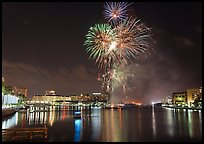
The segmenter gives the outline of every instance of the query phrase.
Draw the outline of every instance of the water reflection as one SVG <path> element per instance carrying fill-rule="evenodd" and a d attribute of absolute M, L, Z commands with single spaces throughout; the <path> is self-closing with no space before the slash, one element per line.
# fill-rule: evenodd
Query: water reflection
<path fill-rule="evenodd" d="M 69 110 L 69 108 L 63 107 L 56 107 L 50 108 L 50 111 L 32 112 L 16 112 L 13 116 L 6 119 L 2 121 L 2 129 L 10 128 L 15 127 L 39 127 L 47 125 L 48 129 L 48 141 L 50 142 L 54 141 L 69 142 L 95 142 L 93 141 L 102 142 L 134 142 L 169 141 L 202 141 L 202 112 L 200 111 L 169 109 L 159 108 L 155 106 L 153 107 L 148 107 L 120 109 L 100 109 L 82 110 L 81 108 L 75 109 L 81 111 L 83 118 L 81 119 L 74 119 L 73 114 L 74 110 Z"/>
<path fill-rule="evenodd" d="M 112 138 L 110 138 L 111 140 L 110 141 L 120 142 L 120 132 L 121 132 L 119 128 L 120 128 L 120 125 L 118 123 L 119 118 L 118 120 L 119 113 L 119 111 L 117 111 L 118 113 L 115 113 L 113 108 L 111 111 L 111 118 L 110 116 L 111 120 L 110 118 L 111 126 L 112 124 L 110 131 L 111 129 L 110 133 L 111 131 Z"/>
<path fill-rule="evenodd" d="M 107 109 L 109 110 L 104 110 L 103 113 L 102 126 L 101 131 L 102 141 L 107 142 L 112 141 L 116 142 L 120 142 L 121 140 L 123 126 L 122 121 L 122 110 L 118 109 L 109 109 L 111 110 Z M 125 134 L 124 132 L 123 134 Z"/>
<path fill-rule="evenodd" d="M 200 130 L 200 137 L 202 137 L 202 128 L 201 130 L 202 126 L 202 112 L 203 111 L 199 110 L 199 126 L 201 127 Z"/>
<path fill-rule="evenodd" d="M 154 105 L 152 105 L 152 121 L 153 135 L 154 139 L 156 136 L 156 123 L 155 114 Z"/>
<path fill-rule="evenodd" d="M 143 134 L 142 133 L 142 126 L 141 115 L 141 111 L 139 109 L 138 114 L 138 123 L 139 135 Z"/>
<path fill-rule="evenodd" d="M 81 127 L 82 129 L 81 125 L 82 121 L 81 123 L 82 120 L 80 119 L 76 119 L 74 123 L 75 125 L 75 129 L 74 138 L 74 142 L 80 142 L 81 136 Z"/>
<path fill-rule="evenodd" d="M 4 120 L 2 120 L 2 129 L 8 129 L 13 127 L 17 125 L 18 123 L 18 113 L 15 113 L 15 114 L 11 116 Z"/>
<path fill-rule="evenodd" d="M 174 119 L 174 115 L 175 113 L 174 109 L 167 108 L 167 131 L 169 136 L 172 137 L 174 136 L 174 123 L 175 123 Z"/>
<path fill-rule="evenodd" d="M 167 112 L 168 135 L 171 137 L 186 137 L 186 139 L 199 139 L 199 136 L 201 139 L 202 131 L 202 130 L 200 126 L 202 126 L 202 122 L 200 120 L 198 125 L 198 120 L 199 120 L 201 115 L 200 115 L 198 111 L 196 111 L 185 109 L 172 109 L 168 108 L 166 112 Z M 173 114 L 172 112 L 173 110 Z"/>
<path fill-rule="evenodd" d="M 92 124 L 94 126 L 91 126 L 92 130 L 92 136 L 91 137 L 93 138 L 98 138 L 100 136 L 101 126 L 101 116 L 100 118 L 101 113 L 100 108 L 98 111 L 97 109 L 93 111 L 96 111 L 94 113 L 96 114 L 91 116 L 92 120 L 91 118 Z M 94 140 L 96 139 L 92 139 Z"/>

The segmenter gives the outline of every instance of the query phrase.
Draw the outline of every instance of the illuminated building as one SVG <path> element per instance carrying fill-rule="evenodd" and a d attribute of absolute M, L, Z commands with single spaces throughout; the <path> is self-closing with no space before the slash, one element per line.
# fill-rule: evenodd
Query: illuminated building
<path fill-rule="evenodd" d="M 162 103 L 164 104 L 168 104 L 168 105 L 172 104 L 172 100 L 171 96 L 167 96 L 163 98 Z"/>
<path fill-rule="evenodd" d="M 202 87 L 200 88 L 193 88 L 187 89 L 187 101 L 188 105 L 191 105 L 196 99 L 201 100 L 202 98 Z"/>
<path fill-rule="evenodd" d="M 174 94 L 173 92 L 172 103 L 175 105 L 185 105 L 187 103 L 187 99 L 186 92 L 175 92 Z"/>
<path fill-rule="evenodd" d="M 31 100 L 31 101 L 36 102 L 65 102 L 74 101 L 79 102 L 77 101 L 86 102 L 96 102 L 94 101 L 102 102 L 106 102 L 108 100 L 108 96 L 106 95 L 105 95 L 98 93 L 94 93 L 90 95 L 88 94 L 72 95 L 68 96 L 60 95 L 34 95 Z"/>
<path fill-rule="evenodd" d="M 202 85 L 200 88 L 200 92 L 201 96 L 200 94 L 200 100 L 202 100 Z"/>
<path fill-rule="evenodd" d="M 20 99 L 14 95 L 13 95 L 7 94 L 9 95 L 3 95 L 2 98 L 2 105 L 16 104 L 18 103 L 18 99 Z"/>
<path fill-rule="evenodd" d="M 47 90 L 45 93 L 45 95 L 56 95 L 55 91 L 53 90 Z"/>
<path fill-rule="evenodd" d="M 26 98 L 28 94 L 28 89 L 26 88 L 21 88 L 13 87 L 12 90 L 13 94 L 17 96 L 20 95 L 24 95 Z"/>
<path fill-rule="evenodd" d="M 40 102 L 50 102 L 65 101 L 71 101 L 71 97 L 69 96 L 55 95 L 34 95 L 31 100 L 31 101 Z"/>

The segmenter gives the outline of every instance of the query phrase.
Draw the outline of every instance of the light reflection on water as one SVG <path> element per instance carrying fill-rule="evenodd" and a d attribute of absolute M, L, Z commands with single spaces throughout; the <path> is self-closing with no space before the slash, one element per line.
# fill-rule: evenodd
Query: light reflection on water
<path fill-rule="evenodd" d="M 74 142 L 80 142 L 81 134 L 81 127 L 82 129 L 81 125 L 82 121 L 81 123 L 82 120 L 80 119 L 76 119 L 74 123 L 75 127 L 74 140 Z"/>
<path fill-rule="evenodd" d="M 152 121 L 153 135 L 154 139 L 156 136 L 156 125 L 155 112 L 154 107 L 156 106 L 152 105 Z"/>
<path fill-rule="evenodd" d="M 4 120 L 2 118 L 2 129 L 8 129 L 16 126 L 18 122 L 18 113 L 17 113 L 13 114 L 13 115 L 8 117 L 8 118 Z"/>
<path fill-rule="evenodd" d="M 148 107 L 143 107 L 123 109 L 95 109 L 89 110 L 77 109 L 82 112 L 83 118 L 81 119 L 73 119 L 73 112 L 75 111 L 70 110 L 66 107 L 56 107 L 52 109 L 48 112 L 31 112 L 27 111 L 26 113 L 18 112 L 12 116 L 7 119 L 2 120 L 2 129 L 10 128 L 15 127 L 33 127 L 37 126 L 39 127 L 47 125 L 48 129 L 48 141 L 71 142 L 77 142 L 84 141 L 89 142 L 93 141 L 110 142 L 139 142 L 162 141 L 202 141 L 202 111 L 197 111 L 178 109 L 173 109 L 161 108 L 154 106 L 146 106 Z"/>

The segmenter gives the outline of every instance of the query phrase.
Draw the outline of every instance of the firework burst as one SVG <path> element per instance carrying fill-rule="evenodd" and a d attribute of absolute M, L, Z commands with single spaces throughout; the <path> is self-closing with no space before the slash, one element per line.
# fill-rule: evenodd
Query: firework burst
<path fill-rule="evenodd" d="M 104 12 L 103 10 L 104 17 L 107 21 L 114 25 L 115 25 L 121 20 L 123 20 L 128 16 L 127 11 L 129 10 L 126 8 L 132 4 L 128 4 L 127 2 L 106 2 L 104 6 Z"/>
<path fill-rule="evenodd" d="M 150 47 L 151 49 L 151 29 L 145 26 L 139 19 L 129 17 L 131 18 L 126 18 L 125 20 L 120 22 L 118 26 L 112 28 L 112 26 L 108 24 L 97 24 L 93 27 L 91 27 L 86 36 L 86 39 L 85 44 L 87 47 L 87 52 L 91 52 L 89 58 L 91 58 L 95 59 L 95 62 L 98 63 L 100 68 L 111 68 L 111 64 L 115 63 L 120 64 L 126 64 L 131 61 L 141 57 Z"/>
<path fill-rule="evenodd" d="M 124 58 L 126 60 L 126 64 L 128 60 L 130 61 L 134 59 L 136 59 L 142 55 L 150 48 L 151 48 L 152 41 L 151 38 L 151 29 L 146 26 L 139 19 L 130 17 L 131 18 L 126 18 L 125 20 L 120 22 L 119 25 L 114 28 L 114 32 L 116 33 L 115 40 L 117 43 L 116 48 L 117 46 L 117 54 Z"/>
<path fill-rule="evenodd" d="M 100 80 L 102 83 L 102 89 L 108 93 L 109 93 L 113 94 L 115 90 L 116 91 L 121 91 L 121 95 L 125 95 L 128 88 L 133 87 L 131 83 L 131 79 L 132 81 L 136 75 L 137 71 L 137 64 L 125 65 L 122 64 L 118 65 L 114 64 L 112 68 L 104 74 L 102 76 Z"/>
<path fill-rule="evenodd" d="M 106 67 L 106 66 L 111 64 L 113 59 L 115 58 L 114 54 L 110 52 L 109 48 L 114 38 L 114 32 L 112 29 L 111 25 L 107 24 L 96 24 L 95 26 L 90 28 L 87 35 L 86 36 L 86 40 L 84 44 L 85 45 L 87 46 L 87 52 L 90 52 L 90 54 L 89 58 L 93 58 L 94 59 L 96 63 L 98 63 L 100 68 L 104 67 L 105 69 Z"/>
<path fill-rule="evenodd" d="M 105 9 L 103 13 L 106 20 L 108 20 L 109 24 L 97 24 L 90 28 L 87 35 L 86 34 L 86 39 L 84 45 L 88 47 L 86 49 L 88 53 L 90 53 L 89 57 L 95 60 L 99 67 L 105 69 L 103 77 L 98 80 L 103 81 L 102 87 L 106 89 L 105 92 L 107 93 L 111 93 L 116 89 L 121 89 L 118 87 L 122 86 L 124 93 L 126 88 L 128 87 L 127 81 L 133 77 L 135 72 L 131 72 L 129 66 L 130 63 L 137 60 L 140 60 L 148 54 L 152 48 L 153 43 L 151 29 L 146 26 L 139 18 L 128 17 L 127 11 L 128 12 L 127 8 L 131 5 L 125 2 L 112 2 L 108 3 L 105 3 Z"/>

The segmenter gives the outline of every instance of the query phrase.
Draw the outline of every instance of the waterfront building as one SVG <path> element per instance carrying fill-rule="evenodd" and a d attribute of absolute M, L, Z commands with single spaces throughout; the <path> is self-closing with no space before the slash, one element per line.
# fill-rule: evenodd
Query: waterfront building
<path fill-rule="evenodd" d="M 18 103 L 18 99 L 20 99 L 14 95 L 8 94 L 4 95 L 3 93 L 2 98 L 2 108 L 5 108 L 3 107 L 9 105 L 13 104 L 17 104 Z"/>
<path fill-rule="evenodd" d="M 56 95 L 56 92 L 53 90 L 47 90 L 46 92 L 45 90 L 45 95 Z"/>
<path fill-rule="evenodd" d="M 187 102 L 187 97 L 186 92 L 177 92 L 173 93 L 172 101 L 174 105 L 185 105 Z"/>
<path fill-rule="evenodd" d="M 202 86 L 199 88 L 189 88 L 184 92 L 177 92 L 173 93 L 172 102 L 173 105 L 185 105 L 198 107 L 196 106 L 202 106 Z M 164 105 L 167 102 L 165 97 L 163 100 Z"/>
<path fill-rule="evenodd" d="M 34 95 L 31 100 L 33 102 L 37 103 L 52 102 L 56 102 L 67 101 L 71 101 L 71 97 L 70 96 L 56 95 Z"/>
<path fill-rule="evenodd" d="M 107 102 L 108 98 L 108 96 L 100 93 L 94 93 L 92 94 L 88 94 L 72 95 L 67 96 L 63 95 L 34 95 L 31 100 L 31 101 L 35 103 L 39 103 L 50 102 L 50 103 L 55 102 Z"/>
<path fill-rule="evenodd" d="M 93 93 L 91 94 L 86 94 L 76 95 L 72 95 L 70 96 L 72 101 L 76 101 L 89 102 L 97 102 L 95 101 L 100 102 L 104 102 L 108 101 L 108 95 L 100 93 Z"/>
<path fill-rule="evenodd" d="M 172 103 L 172 97 L 171 96 L 167 96 L 163 98 L 162 103 L 166 105 L 171 105 Z"/>
<path fill-rule="evenodd" d="M 191 88 L 187 89 L 187 101 L 188 105 L 192 105 L 190 104 L 194 103 L 195 100 L 202 100 L 202 87 L 200 88 Z"/>

